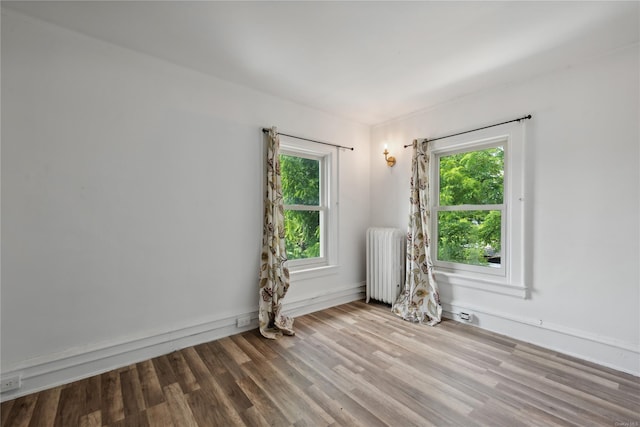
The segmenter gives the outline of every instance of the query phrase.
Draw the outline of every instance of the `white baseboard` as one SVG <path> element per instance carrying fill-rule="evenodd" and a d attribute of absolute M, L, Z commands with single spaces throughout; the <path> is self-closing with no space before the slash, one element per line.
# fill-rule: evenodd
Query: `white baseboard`
<path fill-rule="evenodd" d="M 299 316 L 342 304 L 358 300 L 364 299 L 365 293 L 365 281 L 358 284 L 323 292 L 319 292 L 313 296 L 295 300 L 284 300 L 282 304 L 284 312 L 288 315 L 294 317 Z"/>
<path fill-rule="evenodd" d="M 247 313 L 239 313 L 235 315 L 221 318 L 177 330 L 170 331 L 139 339 L 107 345 L 97 346 L 67 351 L 62 353 L 31 359 L 2 372 L 2 378 L 21 376 L 21 388 L 1 393 L 0 401 L 4 401 L 110 371 L 118 368 L 173 352 L 173 351 L 254 329 L 258 327 L 258 310 Z M 283 301 L 283 308 L 288 315 L 299 316 L 326 308 L 364 298 L 364 283 L 359 283 L 349 286 L 318 293 L 312 296 L 290 301 Z M 236 319 L 249 316 L 252 322 L 247 326 L 240 328 L 236 327 Z"/>
<path fill-rule="evenodd" d="M 553 324 L 534 319 L 518 316 L 508 313 L 503 313 L 464 303 L 442 303 L 444 317 L 460 321 L 459 313 L 464 312 L 472 314 L 472 322 L 466 322 L 482 328 L 568 355 L 634 375 L 640 377 L 640 345 L 593 334 L 561 325 Z"/>

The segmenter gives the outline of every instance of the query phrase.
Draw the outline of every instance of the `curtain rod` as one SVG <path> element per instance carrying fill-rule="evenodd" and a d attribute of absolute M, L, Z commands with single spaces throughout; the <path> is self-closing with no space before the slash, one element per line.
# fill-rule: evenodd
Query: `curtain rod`
<path fill-rule="evenodd" d="M 279 132 L 277 132 L 279 136 L 280 135 L 285 136 L 297 139 L 308 141 L 325 145 L 333 146 L 339 148 L 347 149 L 352 151 L 355 149 L 352 147 L 348 147 L 330 143 L 314 140 L 287 134 Z M 262 128 L 262 132 L 266 134 L 271 130 L 267 128 Z"/>
<path fill-rule="evenodd" d="M 529 119 L 533 118 L 531 114 L 515 119 L 503 122 L 482 127 L 445 136 L 429 139 L 425 138 L 422 142 L 429 141 L 433 141 L 447 138 L 464 134 L 497 126 L 509 123 L 515 122 L 519 122 L 522 120 Z M 408 144 L 403 146 L 406 148 L 411 146 L 414 144 Z"/>

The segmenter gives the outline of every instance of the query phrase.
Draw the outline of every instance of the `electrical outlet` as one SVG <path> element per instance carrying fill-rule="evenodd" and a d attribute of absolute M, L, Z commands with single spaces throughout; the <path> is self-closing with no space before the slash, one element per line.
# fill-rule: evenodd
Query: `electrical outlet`
<path fill-rule="evenodd" d="M 249 326 L 251 322 L 251 320 L 249 316 L 247 316 L 243 317 L 237 318 L 237 327 L 239 328 Z"/>
<path fill-rule="evenodd" d="M 472 320 L 472 316 L 474 316 L 470 313 L 464 312 L 460 312 L 459 315 L 460 320 L 464 321 L 465 322 L 471 322 Z"/>
<path fill-rule="evenodd" d="M 0 393 L 1 393 L 13 390 L 18 389 L 21 387 L 21 377 L 19 376 L 12 376 L 14 377 L 9 377 L 5 378 L 0 381 Z"/>

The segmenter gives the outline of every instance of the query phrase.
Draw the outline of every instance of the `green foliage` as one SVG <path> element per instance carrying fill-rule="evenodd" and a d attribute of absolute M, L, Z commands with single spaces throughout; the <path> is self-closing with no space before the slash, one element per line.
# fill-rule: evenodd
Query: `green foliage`
<path fill-rule="evenodd" d="M 501 204 L 503 200 L 504 152 L 502 146 L 483 150 L 467 152 L 440 157 L 440 206 L 447 206 L 467 204 L 479 205 L 484 204 Z"/>
<path fill-rule="evenodd" d="M 504 182 L 504 151 L 502 147 L 485 149 L 440 157 L 440 206 L 503 204 Z M 501 253 L 501 212 L 497 210 L 458 210 L 454 211 L 439 211 L 438 216 L 438 260 L 477 265 L 487 265 L 489 256 Z"/>
<path fill-rule="evenodd" d="M 473 211 L 440 211 L 438 215 L 438 260 L 477 265 L 488 265 L 487 257 L 500 252 L 501 244 L 500 238 L 501 232 L 501 218 L 500 211 L 495 210 L 489 211 L 477 210 Z"/>
<path fill-rule="evenodd" d="M 320 161 L 294 156 L 280 155 L 280 164 L 284 203 L 286 205 L 318 206 L 320 198 Z M 285 207 L 285 232 L 286 250 L 288 259 L 299 259 L 320 257 L 320 210 L 299 210 L 289 209 Z"/>
<path fill-rule="evenodd" d="M 320 189 L 319 184 L 320 174 L 319 161 L 317 160 L 285 155 L 280 155 L 280 164 L 284 202 L 285 205 L 308 205 L 315 206 L 319 205 Z"/>
<path fill-rule="evenodd" d="M 320 256 L 320 236 L 319 211 L 305 211 L 285 210 L 285 230 L 286 250 L 288 259 L 300 259 L 318 257 Z"/>

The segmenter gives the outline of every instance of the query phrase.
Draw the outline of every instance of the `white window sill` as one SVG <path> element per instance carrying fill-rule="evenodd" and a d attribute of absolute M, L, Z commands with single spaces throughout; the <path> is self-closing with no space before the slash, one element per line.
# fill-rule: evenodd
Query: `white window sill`
<path fill-rule="evenodd" d="M 325 276 L 338 274 L 339 269 L 339 265 L 327 265 L 329 266 L 311 267 L 300 267 L 295 270 L 290 270 L 290 278 L 293 282 L 293 280 L 305 280 L 312 279 Z"/>
<path fill-rule="evenodd" d="M 528 290 L 525 285 L 512 283 L 504 278 L 498 278 L 494 276 L 469 273 L 461 274 L 439 269 L 441 270 L 434 271 L 438 285 L 447 285 L 455 287 L 464 287 L 509 296 L 525 299 L 528 298 Z"/>

